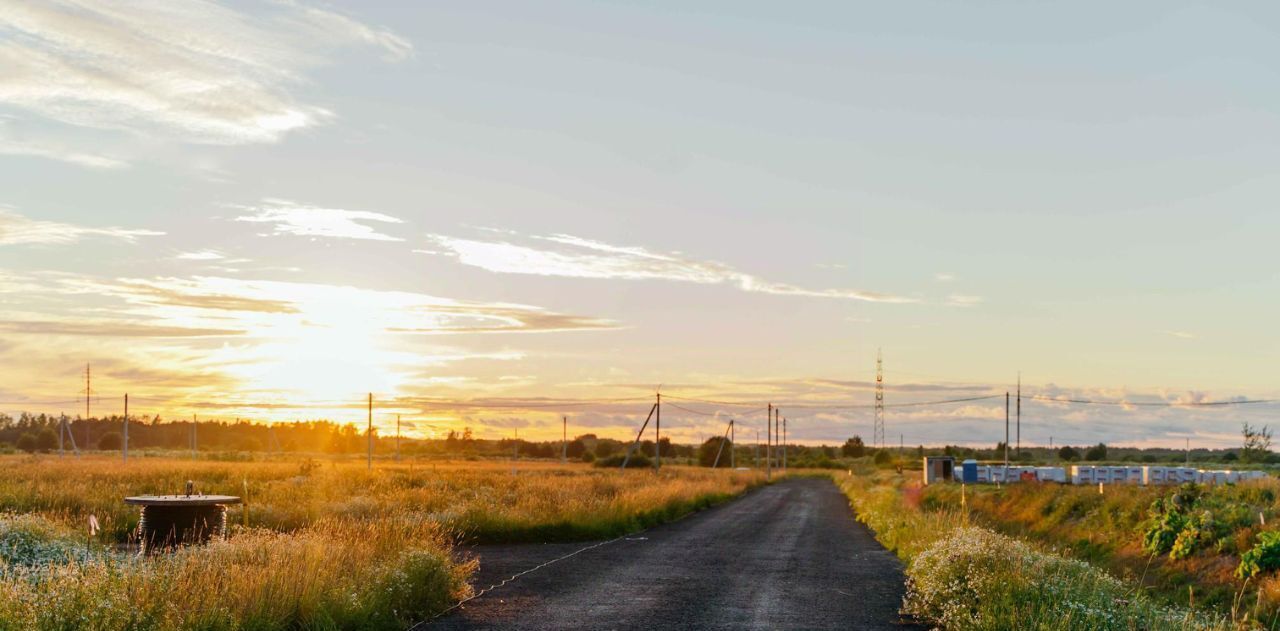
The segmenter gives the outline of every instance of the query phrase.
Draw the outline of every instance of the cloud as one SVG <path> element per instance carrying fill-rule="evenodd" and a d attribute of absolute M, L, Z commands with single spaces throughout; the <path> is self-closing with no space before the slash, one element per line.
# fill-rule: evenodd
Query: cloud
<path fill-rule="evenodd" d="M 847 299 L 871 302 L 900 303 L 917 302 L 912 298 L 852 289 L 812 289 L 768 281 L 734 269 L 720 262 L 695 260 L 676 253 L 658 253 L 639 247 L 618 246 L 564 234 L 532 237 L 547 247 L 515 244 L 507 241 L 488 241 L 458 238 L 442 235 L 430 235 L 431 241 L 464 264 L 494 272 L 580 278 L 645 280 L 663 280 L 704 284 L 726 284 L 748 292 L 781 295 Z"/>
<path fill-rule="evenodd" d="M 400 219 L 380 213 L 326 208 L 297 204 L 287 200 L 265 199 L 259 206 L 240 206 L 251 214 L 236 217 L 234 221 L 274 224 L 274 233 L 300 236 L 388 241 L 403 241 L 403 239 L 386 235 L 361 222 L 403 223 Z"/>
<path fill-rule="evenodd" d="M 96 228 L 51 221 L 31 219 L 0 205 L 0 245 L 39 244 L 64 244 L 76 242 L 86 237 L 97 236 L 132 242 L 138 237 L 147 236 L 159 236 L 165 233 L 156 231 L 113 227 Z"/>
<path fill-rule="evenodd" d="M 1197 336 L 1194 334 L 1189 332 L 1176 330 L 1168 330 L 1163 332 L 1171 336 L 1182 339 L 1195 339 Z"/>
<path fill-rule="evenodd" d="M 206 329 L 169 326 L 157 326 L 133 323 L 106 321 L 6 321 L 0 323 L 0 330 L 8 333 L 71 336 L 146 338 L 213 337 L 241 335 L 243 331 L 227 329 Z"/>
<path fill-rule="evenodd" d="M 70 149 L 60 144 L 36 141 L 19 141 L 4 137 L 0 137 L 0 154 L 7 155 L 39 157 L 97 169 L 120 169 L 130 167 L 129 163 L 123 160 L 104 155 Z"/>
<path fill-rule="evenodd" d="M 983 301 L 983 297 L 969 295 L 955 294 L 951 294 L 947 299 L 946 303 L 948 306 L 965 307 L 970 307 L 979 304 Z"/>
<path fill-rule="evenodd" d="M 954 274 L 946 272 L 938 272 L 934 277 L 936 281 L 943 282 L 948 282 L 956 279 Z"/>
<path fill-rule="evenodd" d="M 164 136 L 195 143 L 232 144 L 275 142 L 288 132 L 322 123 L 333 117 L 325 108 L 297 102 L 289 89 L 306 83 L 305 69 L 321 64 L 334 49 L 351 46 L 372 47 L 392 62 L 413 56 L 412 44 L 388 30 L 369 26 L 342 15 L 288 1 L 264 4 L 252 15 L 204 0 L 140 0 L 124 3 L 107 0 L 56 0 L 49 2 L 7 4 L 0 17 L 0 102 L 59 123 L 98 129 L 119 130 L 149 137 Z"/>
<path fill-rule="evenodd" d="M 182 260 L 207 261 L 224 259 L 225 257 L 222 253 L 212 250 L 200 250 L 196 251 L 179 253 L 175 258 Z"/>

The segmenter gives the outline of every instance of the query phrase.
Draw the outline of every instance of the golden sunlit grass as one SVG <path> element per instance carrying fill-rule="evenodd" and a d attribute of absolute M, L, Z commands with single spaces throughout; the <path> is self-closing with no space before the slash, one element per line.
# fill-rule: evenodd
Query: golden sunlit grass
<path fill-rule="evenodd" d="M 378 463 L 368 472 L 363 461 L 212 462 L 170 458 L 135 458 L 127 466 L 110 457 L 0 456 L 0 514 L 0 548 L 0 611 L 0 628 L 200 629 L 397 628 L 430 615 L 466 594 L 472 565 L 456 561 L 449 548 L 458 541 L 550 541 L 604 537 L 637 530 L 729 498 L 762 481 L 758 473 L 673 467 L 659 473 L 525 462 Z M 228 517 L 233 526 L 228 540 L 147 559 L 115 551 L 137 525 L 137 511 L 121 502 L 126 495 L 178 492 L 189 478 L 205 493 L 243 495 L 247 487 L 249 528 L 242 527 L 243 509 L 234 507 Z M 96 516 L 105 530 L 94 539 L 87 534 L 88 515 Z"/>

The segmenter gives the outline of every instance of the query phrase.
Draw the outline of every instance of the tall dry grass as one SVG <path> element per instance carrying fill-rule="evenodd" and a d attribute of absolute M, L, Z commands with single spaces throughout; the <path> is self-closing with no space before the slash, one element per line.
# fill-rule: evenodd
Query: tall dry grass
<path fill-rule="evenodd" d="M 645 528 L 729 498 L 764 480 L 757 473 L 673 467 L 659 473 L 523 462 L 425 464 L 380 462 L 369 472 L 362 461 L 217 462 L 167 458 L 136 458 L 126 465 L 105 457 L 0 456 L 0 629 L 392 629 L 429 617 L 468 593 L 467 579 L 475 565 L 457 561 L 450 549 L 458 541 L 546 541 L 605 537 Z M 229 517 L 233 527 L 227 540 L 144 559 L 116 549 L 137 525 L 137 510 L 122 503 L 126 495 L 178 492 L 189 478 L 204 493 L 242 495 L 247 487 L 249 528 L 241 527 L 246 508 L 234 508 Z M 95 538 L 88 537 L 85 524 L 92 513 L 107 529 Z"/>

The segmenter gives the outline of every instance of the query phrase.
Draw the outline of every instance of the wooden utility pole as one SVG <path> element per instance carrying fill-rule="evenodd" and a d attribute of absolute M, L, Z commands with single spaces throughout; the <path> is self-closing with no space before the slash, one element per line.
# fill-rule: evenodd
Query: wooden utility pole
<path fill-rule="evenodd" d="M 730 466 L 732 469 L 736 469 L 736 460 L 735 456 L 736 448 L 736 436 L 735 423 L 732 418 L 730 421 Z"/>
<path fill-rule="evenodd" d="M 771 479 L 772 470 L 771 461 L 771 454 L 773 414 L 773 405 L 769 403 L 767 409 L 766 434 L 765 459 L 766 467 L 766 479 Z"/>
<path fill-rule="evenodd" d="M 1021 460 L 1020 441 L 1020 410 L 1021 406 L 1020 383 L 1020 372 L 1018 373 L 1017 384 L 1016 427 L 1017 452 L 1016 453 L 1018 459 Z"/>
<path fill-rule="evenodd" d="M 787 469 L 787 456 L 788 452 L 787 431 L 787 420 L 784 416 L 782 420 L 782 469 L 785 473 Z"/>
<path fill-rule="evenodd" d="M 124 410 L 123 431 L 122 454 L 122 461 L 127 464 L 128 458 L 129 436 L 128 432 L 129 426 L 128 401 L 128 396 L 127 392 L 124 396 Z"/>
<path fill-rule="evenodd" d="M 372 423 L 372 393 L 368 393 L 368 400 L 367 431 L 367 467 L 370 471 L 372 467 L 373 444 Z"/>
<path fill-rule="evenodd" d="M 656 394 L 656 400 L 655 407 L 656 411 L 655 420 L 655 470 L 660 471 L 661 465 L 661 437 L 660 432 L 661 410 L 661 397 L 660 392 Z"/>
<path fill-rule="evenodd" d="M 86 363 L 85 379 L 86 383 L 85 388 L 85 425 L 86 434 L 85 438 L 86 444 L 86 449 L 89 449 L 91 444 L 90 442 L 91 438 L 90 433 L 91 429 L 90 416 L 91 382 L 91 365 Z"/>

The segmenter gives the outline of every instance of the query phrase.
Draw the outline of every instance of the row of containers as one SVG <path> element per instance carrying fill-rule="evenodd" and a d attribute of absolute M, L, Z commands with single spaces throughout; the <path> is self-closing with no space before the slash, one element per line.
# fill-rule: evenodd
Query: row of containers
<path fill-rule="evenodd" d="M 1155 485 L 1188 483 L 1223 484 L 1234 483 L 1267 477 L 1267 472 L 1254 470 L 1205 470 L 1188 467 L 1150 466 L 1103 466 L 1085 465 L 1066 467 L 1007 466 L 1002 464 L 980 464 L 975 460 L 964 460 L 958 470 L 952 457 L 924 457 L 923 481 L 925 485 L 945 481 L 958 481 L 966 483 L 1010 483 L 1028 481 L 1067 483 L 1080 485 L 1113 484 Z"/>

